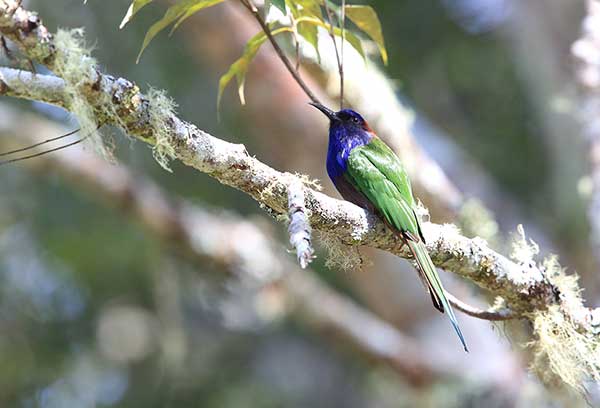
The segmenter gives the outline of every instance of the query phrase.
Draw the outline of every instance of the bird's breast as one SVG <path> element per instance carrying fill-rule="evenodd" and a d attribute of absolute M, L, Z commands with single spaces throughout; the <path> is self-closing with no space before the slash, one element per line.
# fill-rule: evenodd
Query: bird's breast
<path fill-rule="evenodd" d="M 327 157 L 326 165 L 328 174 L 331 180 L 333 181 L 338 178 L 343 176 L 343 175 L 347 169 L 347 162 L 350 152 L 348 149 L 341 148 L 339 149 L 329 149 Z"/>

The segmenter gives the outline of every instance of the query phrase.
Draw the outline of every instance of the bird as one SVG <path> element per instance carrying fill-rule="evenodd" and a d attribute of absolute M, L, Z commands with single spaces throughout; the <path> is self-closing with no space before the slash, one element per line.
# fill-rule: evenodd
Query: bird
<path fill-rule="evenodd" d="M 407 245 L 415 260 L 420 277 L 429 291 L 434 307 L 442 313 L 446 312 L 466 352 L 468 349 L 454 312 L 445 294 L 444 288 L 426 247 L 420 219 L 416 212 L 416 206 L 409 177 L 400 159 L 388 145 L 378 137 L 359 113 L 351 109 L 342 109 L 336 112 L 317 102 L 308 103 L 322 112 L 329 120 L 329 136 L 326 165 L 328 175 L 338 191 L 344 199 L 374 213 Z"/>

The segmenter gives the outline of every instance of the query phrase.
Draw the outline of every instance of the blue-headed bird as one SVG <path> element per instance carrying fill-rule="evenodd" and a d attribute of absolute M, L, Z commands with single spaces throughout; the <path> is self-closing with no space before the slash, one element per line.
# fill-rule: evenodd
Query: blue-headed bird
<path fill-rule="evenodd" d="M 419 273 L 431 296 L 434 307 L 442 313 L 446 312 L 465 350 L 469 351 L 452 308 L 449 303 L 436 269 L 427 250 L 418 215 L 415 210 L 415 203 L 409 178 L 399 158 L 373 131 L 360 114 L 350 109 L 343 109 L 337 112 L 317 103 L 310 103 L 330 119 L 329 138 L 326 166 L 329 177 L 344 199 L 375 213 L 410 249 L 418 268 Z"/>

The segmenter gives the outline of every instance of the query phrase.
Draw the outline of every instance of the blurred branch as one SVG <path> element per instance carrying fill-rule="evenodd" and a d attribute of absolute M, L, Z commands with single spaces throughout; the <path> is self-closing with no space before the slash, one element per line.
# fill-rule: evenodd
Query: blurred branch
<path fill-rule="evenodd" d="M 111 165 L 94 155 L 78 148 L 24 162 L 36 171 L 43 173 L 49 168 L 59 171 L 66 181 L 81 187 L 113 207 L 131 214 L 150 232 L 165 242 L 183 251 L 189 260 L 202 267 L 208 261 L 219 266 L 238 278 L 255 282 L 259 285 L 280 290 L 295 315 L 317 329 L 336 333 L 338 337 L 353 345 L 358 352 L 373 360 L 387 364 L 413 384 L 420 385 L 451 373 L 450 368 L 427 360 L 428 353 L 413 341 L 388 324 L 347 298 L 335 292 L 310 273 L 299 269 L 281 250 L 275 237 L 269 235 L 253 223 L 229 214 L 216 214 L 180 199 L 175 199 L 151 181 L 138 174 L 134 174 L 122 165 Z M 0 132 L 16 135 L 30 143 L 37 141 L 48 127 L 30 115 L 21 115 L 0 105 Z M 252 251 L 247 250 L 248 242 L 252 242 Z"/>
<path fill-rule="evenodd" d="M 600 109 L 600 2 L 596 0 L 586 0 L 586 14 L 582 23 L 582 37 L 573 43 L 571 51 L 578 64 L 575 75 L 581 91 L 582 107 L 578 112 L 582 127 L 583 135 L 588 145 L 590 172 L 589 200 L 588 217 L 591 229 L 591 241 L 594 248 L 593 254 L 598 260 L 600 256 L 600 120 L 597 115 Z"/>

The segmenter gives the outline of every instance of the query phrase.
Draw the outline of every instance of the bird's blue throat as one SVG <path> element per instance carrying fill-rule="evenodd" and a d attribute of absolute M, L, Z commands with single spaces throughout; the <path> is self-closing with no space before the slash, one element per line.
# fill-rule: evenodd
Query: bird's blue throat
<path fill-rule="evenodd" d="M 354 148 L 367 144 L 375 136 L 361 128 L 335 121 L 332 121 L 329 132 L 329 141 L 326 166 L 329 177 L 333 180 L 338 178 L 344 174 L 347 168 L 347 161 L 350 154 Z"/>

